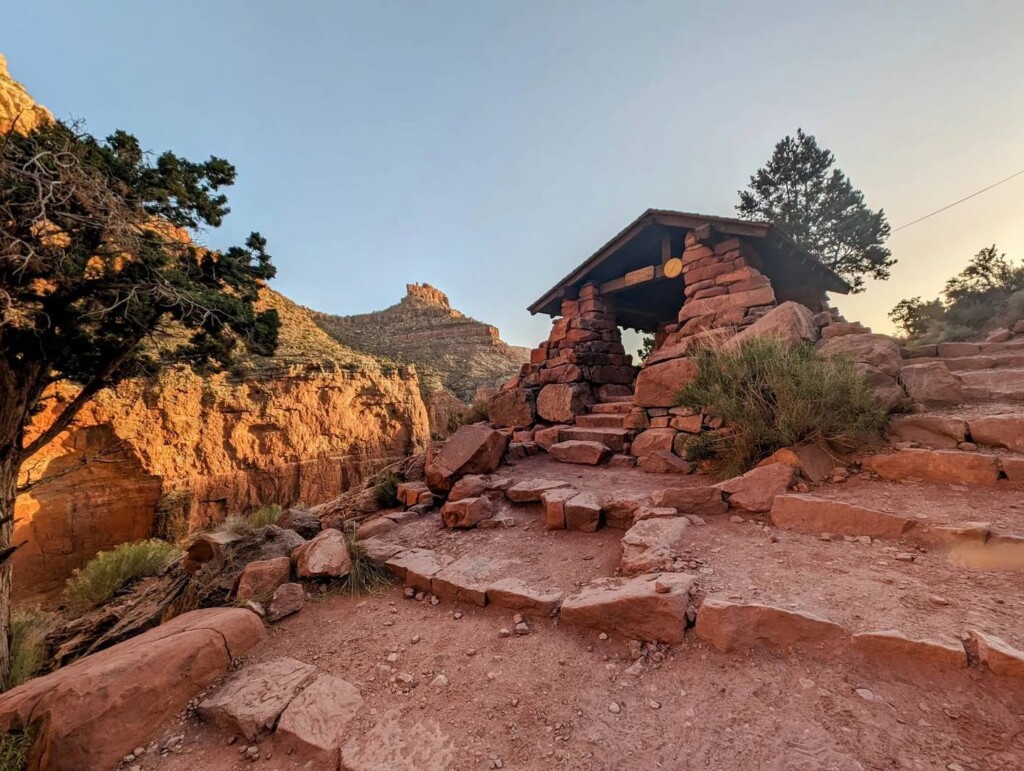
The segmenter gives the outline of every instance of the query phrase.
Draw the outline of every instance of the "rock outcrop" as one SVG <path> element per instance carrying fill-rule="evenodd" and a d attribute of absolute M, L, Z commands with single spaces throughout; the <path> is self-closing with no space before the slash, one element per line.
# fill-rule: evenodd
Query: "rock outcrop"
<path fill-rule="evenodd" d="M 8 71 L 6 58 L 0 53 L 0 133 L 5 133 L 15 124 L 20 131 L 29 131 L 41 124 L 53 120 L 52 113 L 37 103 L 20 83 L 12 79 Z"/>
<path fill-rule="evenodd" d="M 381 311 L 351 316 L 342 316 L 313 312 L 313 318 L 319 326 L 340 343 L 356 350 L 417 366 L 425 400 L 431 413 L 431 426 L 439 435 L 450 432 L 449 421 L 461 413 L 452 402 L 452 395 L 461 403 L 462 409 L 478 400 L 478 389 L 495 388 L 518 372 L 522 364 L 529 360 L 529 350 L 509 345 L 501 341 L 497 328 L 471 318 L 452 308 L 446 295 L 428 284 L 408 284 L 406 295 L 399 303 Z"/>

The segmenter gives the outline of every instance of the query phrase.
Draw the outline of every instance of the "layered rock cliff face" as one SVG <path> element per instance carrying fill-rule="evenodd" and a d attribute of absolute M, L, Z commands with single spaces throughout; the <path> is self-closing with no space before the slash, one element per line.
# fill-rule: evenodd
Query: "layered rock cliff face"
<path fill-rule="evenodd" d="M 415 367 L 382 362 L 379 358 L 346 348 L 321 330 L 308 312 L 268 288 L 261 293 L 261 305 L 278 309 L 282 322 L 280 345 L 272 358 L 242 354 L 233 371 L 204 376 L 184 366 L 163 371 L 156 379 L 131 379 L 98 394 L 70 428 L 25 465 L 19 483 L 31 487 L 17 499 L 14 542 L 22 545 L 13 558 L 16 598 L 53 589 L 101 549 L 154 534 L 176 535 L 266 504 L 319 503 L 333 498 L 381 467 L 423 447 L 429 439 L 429 423 Z M 0 131 L 16 120 L 19 131 L 53 118 L 7 75 L 6 62 L 0 56 Z M 47 425 L 77 390 L 70 385 L 50 393 L 30 432 L 30 437 Z"/>
<path fill-rule="evenodd" d="M 314 320 L 336 340 L 352 348 L 417 366 L 435 433 L 447 433 L 447 421 L 464 407 L 477 401 L 479 389 L 496 387 L 516 374 L 529 357 L 529 349 L 509 345 L 502 341 L 497 328 L 471 318 L 452 308 L 446 295 L 428 284 L 409 284 L 406 295 L 399 303 L 381 311 L 353 316 L 339 316 L 314 312 Z"/>

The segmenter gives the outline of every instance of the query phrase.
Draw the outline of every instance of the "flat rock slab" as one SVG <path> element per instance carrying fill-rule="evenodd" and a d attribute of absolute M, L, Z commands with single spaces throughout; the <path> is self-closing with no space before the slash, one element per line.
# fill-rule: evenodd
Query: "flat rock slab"
<path fill-rule="evenodd" d="M 569 487 L 569 483 L 564 481 L 543 479 L 533 479 L 520 482 L 509 488 L 506 492 L 507 497 L 512 501 L 517 503 L 536 502 L 540 501 L 543 493 L 553 489 Z"/>
<path fill-rule="evenodd" d="M 431 583 L 431 591 L 443 599 L 468 603 L 483 607 L 487 604 L 487 589 L 503 575 L 507 574 L 509 568 L 513 563 L 507 560 L 498 560 L 478 555 L 464 555 L 449 565 L 439 570 L 433 577 Z"/>
<path fill-rule="evenodd" d="M 769 465 L 755 468 L 741 476 L 730 479 L 715 485 L 727 498 L 728 507 L 734 509 L 751 513 L 760 513 L 770 511 L 776 497 L 786 492 L 795 480 L 796 468 L 784 463 L 774 463 Z"/>
<path fill-rule="evenodd" d="M 753 603 L 748 604 L 736 603 L 714 598 L 707 598 L 697 611 L 696 635 L 721 652 L 750 648 L 761 645 L 783 648 L 794 646 L 818 647 L 844 645 L 850 636 L 839 624 L 813 614 Z"/>
<path fill-rule="evenodd" d="M 544 491 L 541 495 L 541 502 L 545 510 L 545 530 L 563 530 L 567 528 L 565 509 L 566 503 L 577 495 L 578 491 L 574 488 L 568 487 L 563 487 Z"/>
<path fill-rule="evenodd" d="M 894 657 L 904 657 L 917 663 L 947 667 L 962 668 L 968 665 L 966 650 L 961 643 L 934 639 L 914 639 L 901 632 L 893 630 L 859 633 L 852 635 L 851 640 L 852 649 L 868 657 L 880 659 L 887 662 Z"/>
<path fill-rule="evenodd" d="M 632 639 L 678 644 L 683 641 L 686 622 L 686 614 L 696 580 L 695 576 L 682 573 L 662 573 L 626 579 L 598 579 L 577 593 L 565 599 L 561 608 L 560 619 L 566 623 L 621 634 Z M 659 593 L 657 585 L 670 591 Z"/>
<path fill-rule="evenodd" d="M 255 613 L 242 608 L 220 608 L 191 611 L 135 637 L 77 661 L 53 673 L 39 677 L 0 695 L 0 732 L 31 727 L 37 731 L 30 753 L 31 767 L 65 771 L 112 768 L 135 747 L 146 742 L 150 735 L 182 709 L 192 698 L 229 669 L 232 659 L 242 655 L 266 637 L 263 623 Z"/>
<path fill-rule="evenodd" d="M 684 514 L 694 514 L 700 516 L 705 516 L 725 513 L 728 507 L 723 498 L 722 491 L 713 485 L 699 485 L 679 488 L 671 488 L 654 491 L 651 495 L 651 500 L 655 507 L 666 507 L 673 508 Z"/>
<path fill-rule="evenodd" d="M 567 427 L 560 430 L 560 438 L 562 442 L 569 441 L 593 441 L 604 445 L 614 452 L 621 452 L 630 435 L 629 430 L 622 428 L 601 428 Z"/>
<path fill-rule="evenodd" d="M 298 583 L 284 583 L 275 590 L 269 605 L 267 615 L 267 621 L 273 623 L 301 610 L 304 606 L 305 592 L 302 585 Z"/>
<path fill-rule="evenodd" d="M 898 440 L 915 442 L 931 449 L 954 449 L 967 438 L 967 423 L 962 419 L 923 414 L 919 415 L 898 415 L 891 417 L 887 430 L 890 437 Z"/>
<path fill-rule="evenodd" d="M 359 547 L 368 558 L 377 562 L 383 563 L 390 558 L 405 550 L 404 546 L 375 537 L 360 542 Z"/>
<path fill-rule="evenodd" d="M 348 724 L 356 716 L 363 706 L 363 700 L 358 689 L 346 681 L 328 674 L 319 674 L 309 685 L 293 698 L 281 715 L 275 734 L 274 745 L 276 750 L 290 756 L 291 760 L 300 763 L 311 761 L 320 764 L 325 768 L 335 768 L 339 761 L 341 748 L 346 738 Z"/>
<path fill-rule="evenodd" d="M 870 456 L 864 463 L 864 468 L 888 480 L 897 481 L 912 479 L 941 483 L 975 485 L 995 485 L 999 477 L 999 466 L 997 457 L 973 452 L 945 450 L 907 449 L 893 453 Z"/>
<path fill-rule="evenodd" d="M 553 458 L 561 462 L 585 465 L 598 465 L 608 458 L 611 452 L 607 446 L 599 442 L 591 441 L 568 440 L 550 446 L 549 451 Z"/>
<path fill-rule="evenodd" d="M 899 538 L 914 525 L 914 520 L 852 504 L 801 494 L 776 495 L 771 511 L 772 522 L 778 527 L 798 532 L 814 534 L 829 533 L 841 535 L 862 536 L 891 539 Z"/>
<path fill-rule="evenodd" d="M 969 630 L 970 639 L 976 651 L 979 664 L 985 666 L 995 675 L 1019 678 L 1024 678 L 1024 651 L 1016 649 L 1000 638 L 975 630 Z"/>
<path fill-rule="evenodd" d="M 645 519 L 634 524 L 624 535 L 621 541 L 621 554 L 620 570 L 627 575 L 671 569 L 674 563 L 690 540 L 688 531 L 691 524 L 687 518 L 680 515 Z"/>
<path fill-rule="evenodd" d="M 253 741 L 262 734 L 271 731 L 290 702 L 316 672 L 316 667 L 287 657 L 245 667 L 229 678 L 220 689 L 199 704 L 199 713 L 205 720 L 245 736 L 247 740 Z"/>
<path fill-rule="evenodd" d="M 1024 415 L 1016 414 L 1005 414 L 974 418 L 970 420 L 970 434 L 973 442 L 1009 449 L 1016 452 L 1024 453 Z"/>
<path fill-rule="evenodd" d="M 442 557 L 432 550 L 413 548 L 401 551 L 385 561 L 385 565 L 393 574 L 407 585 L 419 591 L 432 592 L 432 578 L 452 560 Z"/>
<path fill-rule="evenodd" d="M 488 604 L 526 614 L 548 616 L 561 605 L 563 598 L 562 592 L 552 589 L 540 589 L 529 585 L 520 579 L 510 578 L 503 578 L 491 583 L 487 589 L 487 598 Z"/>
<path fill-rule="evenodd" d="M 385 516 L 381 516 L 368 520 L 359 525 L 354 536 L 356 540 L 363 540 L 367 538 L 384 535 L 396 529 L 398 525 L 391 519 Z"/>

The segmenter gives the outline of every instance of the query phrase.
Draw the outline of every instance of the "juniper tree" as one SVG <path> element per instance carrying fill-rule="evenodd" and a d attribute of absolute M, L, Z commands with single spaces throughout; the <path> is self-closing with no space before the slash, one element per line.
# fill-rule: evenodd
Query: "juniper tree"
<path fill-rule="evenodd" d="M 740 201 L 736 210 L 744 218 L 770 221 L 850 283 L 854 292 L 863 291 L 865 277 L 884 280 L 889 278 L 891 266 L 896 264 L 884 242 L 891 231 L 883 210 L 874 211 L 866 206 L 862 192 L 854 188 L 843 171 L 835 166 L 834 154 L 819 145 L 815 138 L 798 129 L 795 138 L 787 136 L 777 144 L 769 161 L 752 176 L 747 190 L 739 191 Z"/>
<path fill-rule="evenodd" d="M 234 183 L 235 167 L 218 157 L 196 164 L 167 151 L 155 157 L 143 152 L 135 137 L 120 131 L 101 141 L 74 126 L 56 122 L 26 133 L 12 129 L 0 138 L 0 677 L 5 683 L 9 666 L 9 635 L 13 517 L 19 469 L 25 461 L 69 427 L 82 408 L 99 390 L 129 376 L 152 372 L 174 360 L 212 367 L 225 366 L 241 340 L 255 353 L 270 354 L 276 345 L 279 320 L 275 311 L 258 312 L 254 306 L 260 285 L 275 274 L 263 237 L 253 232 L 244 245 L 215 253 L 198 246 L 191 237 L 204 227 L 218 227 L 229 210 L 222 189 Z M 46 427 L 31 425 L 51 388 L 63 381 L 76 385 L 77 393 Z M 146 344 L 158 333 L 167 332 L 160 345 Z"/>

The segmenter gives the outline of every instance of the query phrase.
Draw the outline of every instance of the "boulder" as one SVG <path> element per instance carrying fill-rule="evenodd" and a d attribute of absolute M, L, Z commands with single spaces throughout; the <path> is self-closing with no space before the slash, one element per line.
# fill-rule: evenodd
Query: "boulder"
<path fill-rule="evenodd" d="M 535 479 L 521 481 L 509 488 L 506 493 L 508 499 L 516 503 L 535 502 L 540 501 L 542 493 L 551 490 L 570 486 L 568 482 L 557 480 Z"/>
<path fill-rule="evenodd" d="M 634 405 L 646 407 L 674 407 L 676 393 L 687 383 L 696 377 L 698 370 L 696 362 L 688 358 L 676 358 L 649 366 L 641 370 L 636 380 L 634 392 Z"/>
<path fill-rule="evenodd" d="M 396 529 L 397 523 L 393 520 L 385 516 L 377 516 L 361 523 L 356 530 L 354 537 L 357 541 L 363 540 L 368 538 L 382 536 Z"/>
<path fill-rule="evenodd" d="M 488 604 L 516 612 L 544 616 L 548 616 L 555 612 L 562 602 L 563 594 L 557 590 L 532 587 L 521 580 L 513 578 L 502 578 L 491 583 L 486 590 Z"/>
<path fill-rule="evenodd" d="M 772 522 L 778 527 L 798 532 L 814 534 L 828 533 L 844 535 L 892 539 L 898 538 L 913 526 L 914 522 L 908 518 L 871 509 L 853 504 L 801 494 L 776 495 L 771 511 Z"/>
<path fill-rule="evenodd" d="M 914 402 L 928 406 L 936 406 L 958 404 L 965 400 L 960 380 L 952 373 L 942 360 L 904 365 L 900 374 L 900 379 L 906 392 Z"/>
<path fill-rule="evenodd" d="M 448 496 L 448 502 L 455 502 L 467 498 L 478 497 L 485 494 L 488 489 L 488 484 L 486 479 L 479 475 L 469 475 L 458 480 L 453 486 Z"/>
<path fill-rule="evenodd" d="M 633 440 L 630 450 L 631 454 L 637 458 L 659 451 L 673 451 L 673 441 L 677 432 L 671 428 L 665 427 L 663 428 L 652 428 L 642 432 Z"/>
<path fill-rule="evenodd" d="M 1024 453 L 1024 414 L 1004 414 L 977 417 L 969 420 L 969 427 L 971 440 L 976 443 L 1005 448 L 1017 452 Z"/>
<path fill-rule="evenodd" d="M 761 461 L 757 466 L 762 467 L 780 463 L 797 468 L 808 481 L 817 483 L 831 475 L 836 466 L 832 453 L 823 444 L 809 443 L 780 449 L 767 458 Z"/>
<path fill-rule="evenodd" d="M 886 479 L 897 481 L 914 479 L 940 483 L 978 485 L 995 485 L 999 477 L 999 466 L 997 457 L 972 452 L 945 450 L 906 449 L 893 453 L 873 455 L 864 460 L 863 467 Z"/>
<path fill-rule="evenodd" d="M 276 524 L 282 528 L 292 530 L 305 539 L 313 538 L 322 528 L 322 523 L 317 515 L 304 509 L 292 508 L 285 512 Z"/>
<path fill-rule="evenodd" d="M 620 562 L 620 570 L 626 575 L 672 569 L 673 564 L 690 542 L 688 530 L 690 523 L 685 516 L 645 519 L 634 524 L 624 535 L 621 541 L 622 556 Z"/>
<path fill-rule="evenodd" d="M 566 530 L 589 532 L 596 532 L 600 524 L 601 514 L 601 503 L 595 495 L 588 493 L 580 493 L 565 502 L 564 509 Z"/>
<path fill-rule="evenodd" d="M 621 454 L 614 454 L 609 458 L 608 465 L 609 468 L 631 468 L 635 467 L 637 463 L 637 459 L 629 455 Z"/>
<path fill-rule="evenodd" d="M 251 600 L 260 600 L 271 596 L 277 587 L 289 580 L 291 573 L 291 561 L 289 557 L 280 557 L 268 560 L 260 560 L 249 563 L 243 570 L 240 576 L 236 596 L 236 600 L 241 603 Z"/>
<path fill-rule="evenodd" d="M 537 428 L 534 434 L 534 439 L 537 445 L 547 451 L 555 444 L 559 443 L 562 430 L 569 427 L 565 425 L 555 425 L 549 427 Z"/>
<path fill-rule="evenodd" d="M 683 642 L 687 613 L 696 579 L 693 575 L 678 573 L 664 573 L 627 579 L 599 579 L 563 601 L 560 613 L 561 622 L 620 634 L 627 638 L 675 644 Z M 670 591 L 662 592 L 655 588 L 659 584 Z"/>
<path fill-rule="evenodd" d="M 721 514 L 727 512 L 727 506 L 723 499 L 722 491 L 713 485 L 694 485 L 686 487 L 665 489 L 654 491 L 651 495 L 651 499 L 655 507 L 669 507 L 675 509 L 684 514 L 692 514 L 702 516 Z"/>
<path fill-rule="evenodd" d="M 725 496 L 729 508 L 752 513 L 769 512 L 776 497 L 786 492 L 795 480 L 796 468 L 784 463 L 774 463 L 769 465 L 755 468 L 741 476 L 730 479 L 715 485 Z"/>
<path fill-rule="evenodd" d="M 688 474 L 691 468 L 689 463 L 667 449 L 646 455 L 638 460 L 638 465 L 641 470 L 648 473 L 667 473 Z"/>
<path fill-rule="evenodd" d="M 292 700 L 316 672 L 316 667 L 284 656 L 264 663 L 246 666 L 231 676 L 221 687 L 199 704 L 198 713 L 205 720 L 233 732 L 242 734 L 248 741 L 255 741 L 260 735 L 271 732 L 282 713 Z"/>
<path fill-rule="evenodd" d="M 348 575 L 351 568 L 351 559 L 344 534 L 338 530 L 331 528 L 322 531 L 313 539 L 298 547 L 293 554 L 297 575 L 303 578 L 336 578 Z"/>
<path fill-rule="evenodd" d="M 963 419 L 924 414 L 911 414 L 891 416 L 887 430 L 890 437 L 897 440 L 914 442 L 933 449 L 954 449 L 967 438 L 967 424 Z"/>
<path fill-rule="evenodd" d="M 935 639 L 915 639 L 895 630 L 852 634 L 850 647 L 855 651 L 888 664 L 896 657 L 922 664 L 956 668 L 962 668 L 969 665 L 965 649 L 962 643 Z"/>
<path fill-rule="evenodd" d="M 489 404 L 489 417 L 491 422 L 499 426 L 512 427 L 520 427 L 531 426 L 536 422 L 537 414 L 534 391 L 526 388 L 517 388 L 504 391 L 500 391 L 491 397 Z"/>
<path fill-rule="evenodd" d="M 493 505 L 489 497 L 464 498 L 446 503 L 441 510 L 441 519 L 444 525 L 449 528 L 465 529 L 474 527 L 483 521 L 492 517 L 494 513 Z"/>
<path fill-rule="evenodd" d="M 565 504 L 577 495 L 579 491 L 569 486 L 542 491 L 540 499 L 545 509 L 545 530 L 563 530 L 567 528 L 565 509 Z"/>
<path fill-rule="evenodd" d="M 301 610 L 304 604 L 305 594 L 303 586 L 298 583 L 282 583 L 274 592 L 267 613 L 267 621 L 273 623 L 285 617 Z"/>
<path fill-rule="evenodd" d="M 536 409 L 539 416 L 545 420 L 555 423 L 568 423 L 573 421 L 576 416 L 586 413 L 588 404 L 594 401 L 588 385 L 579 383 L 554 383 L 545 386 L 541 389 L 537 398 Z"/>
<path fill-rule="evenodd" d="M 729 340 L 726 345 L 731 348 L 737 348 L 745 342 L 757 337 L 771 337 L 781 340 L 789 349 L 795 349 L 804 341 L 815 342 L 818 338 L 818 329 L 814 322 L 812 312 L 805 306 L 793 301 L 787 301 L 773 309 Z"/>
<path fill-rule="evenodd" d="M 1019 678 L 1024 678 L 1024 651 L 1016 649 L 1001 638 L 975 630 L 968 631 L 972 645 L 976 651 L 979 663 L 985 666 L 995 675 Z"/>
<path fill-rule="evenodd" d="M 379 538 L 371 538 L 360 542 L 359 547 L 368 558 L 379 563 L 383 563 L 387 560 L 405 549 L 405 547 L 395 543 L 389 542 Z"/>
<path fill-rule="evenodd" d="M 552 445 L 549 451 L 554 458 L 561 462 L 588 465 L 597 465 L 604 461 L 611 454 L 611 450 L 602 443 L 591 441 L 570 440 Z"/>
<path fill-rule="evenodd" d="M 718 651 L 725 652 L 763 645 L 780 648 L 796 646 L 825 647 L 832 652 L 848 640 L 847 631 L 834 622 L 809 613 L 754 603 L 744 604 L 708 597 L 697 611 L 696 631 L 697 637 L 709 643 Z"/>
<path fill-rule="evenodd" d="M 363 707 L 363 700 L 358 689 L 351 684 L 334 676 L 321 673 L 290 702 L 281 715 L 274 737 L 274 750 L 288 758 L 291 763 L 301 764 L 311 762 L 319 767 L 336 768 L 340 759 L 340 750 L 348 734 L 348 725 Z"/>
<path fill-rule="evenodd" d="M 0 732 L 30 729 L 36 733 L 28 757 L 28 768 L 58 771 L 81 771 L 113 768 L 135 747 L 148 741 L 149 737 L 185 707 L 189 701 L 228 670 L 234 658 L 240 657 L 265 638 L 264 624 L 254 612 L 239 608 L 215 608 L 188 612 L 142 634 L 33 680 L 0 695 Z"/>
<path fill-rule="evenodd" d="M 425 469 L 427 483 L 432 490 L 446 492 L 450 490 L 457 478 L 471 474 L 489 474 L 496 470 L 509 442 L 509 436 L 481 424 L 474 424 L 460 427 L 427 462 Z"/>
<path fill-rule="evenodd" d="M 819 350 L 823 355 L 843 357 L 857 364 L 869 365 L 892 378 L 898 377 L 902 368 L 902 359 L 898 345 L 891 337 L 875 334 L 856 334 L 834 337 L 819 344 Z"/>
<path fill-rule="evenodd" d="M 625 530 L 632 526 L 635 511 L 642 506 L 649 505 L 651 501 L 649 494 L 628 490 L 620 490 L 604 497 L 601 502 L 607 527 Z"/>

